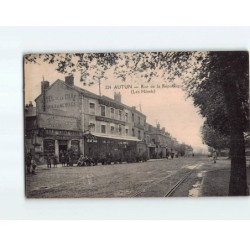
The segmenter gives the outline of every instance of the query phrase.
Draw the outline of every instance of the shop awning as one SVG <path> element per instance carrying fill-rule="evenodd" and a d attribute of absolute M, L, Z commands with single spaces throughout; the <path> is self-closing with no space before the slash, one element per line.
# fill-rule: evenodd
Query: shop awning
<path fill-rule="evenodd" d="M 142 141 L 138 139 L 138 138 L 130 136 L 121 136 L 108 134 L 96 133 L 90 133 L 93 135 L 97 137 L 104 138 L 114 139 L 121 140 L 134 141 L 139 142 Z"/>

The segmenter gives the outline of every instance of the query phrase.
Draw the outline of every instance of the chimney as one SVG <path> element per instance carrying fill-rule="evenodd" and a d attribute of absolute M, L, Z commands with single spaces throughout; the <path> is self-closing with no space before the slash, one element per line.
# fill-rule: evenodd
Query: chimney
<path fill-rule="evenodd" d="M 121 96 L 120 92 L 116 93 L 115 91 L 114 96 L 114 100 L 120 103 L 121 103 Z"/>
<path fill-rule="evenodd" d="M 162 127 L 162 132 L 165 133 L 165 127 Z"/>
<path fill-rule="evenodd" d="M 45 94 L 44 93 L 49 87 L 49 81 L 47 81 L 43 80 L 41 83 L 41 94 Z"/>
<path fill-rule="evenodd" d="M 72 75 L 68 75 L 70 76 L 65 76 L 65 83 L 70 86 L 74 86 L 74 76 Z"/>
<path fill-rule="evenodd" d="M 157 123 L 157 129 L 160 130 L 160 125 L 161 124 Z"/>
<path fill-rule="evenodd" d="M 46 111 L 46 91 L 49 87 L 49 82 L 44 80 L 43 78 L 43 81 L 41 83 L 41 93 L 43 98 L 42 101 L 43 111 Z"/>

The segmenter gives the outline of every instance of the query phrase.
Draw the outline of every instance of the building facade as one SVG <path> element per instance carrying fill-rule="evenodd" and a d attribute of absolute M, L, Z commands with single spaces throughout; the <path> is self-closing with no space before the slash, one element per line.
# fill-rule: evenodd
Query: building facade
<path fill-rule="evenodd" d="M 147 123 L 145 127 L 145 134 L 150 158 L 165 158 L 167 157 L 169 153 L 173 151 L 173 141 L 169 133 L 165 131 L 165 127 L 160 128 L 160 124 L 158 122 L 156 127 L 153 126 Z"/>
<path fill-rule="evenodd" d="M 25 109 L 25 137 L 26 151 L 32 151 L 41 162 L 44 161 L 44 157 L 48 155 L 55 155 L 60 158 L 61 153 L 71 150 L 76 159 L 81 154 L 101 158 L 108 154 L 113 154 L 114 157 L 120 160 L 124 155 L 128 158 L 132 158 L 135 151 L 143 155 L 147 149 L 144 139 L 145 133 L 146 116 L 140 112 L 134 107 L 130 107 L 122 103 L 120 93 L 115 93 L 114 99 L 104 96 L 99 96 L 74 85 L 74 76 L 66 76 L 65 81 L 59 80 L 50 85 L 48 81 L 41 81 L 41 93 L 36 99 L 36 110 L 30 114 L 31 107 Z"/>

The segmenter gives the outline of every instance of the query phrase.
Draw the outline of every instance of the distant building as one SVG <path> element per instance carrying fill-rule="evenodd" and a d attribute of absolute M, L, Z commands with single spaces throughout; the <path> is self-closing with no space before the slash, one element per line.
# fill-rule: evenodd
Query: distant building
<path fill-rule="evenodd" d="M 170 153 L 172 149 L 172 141 L 170 135 L 170 134 L 165 131 L 165 127 L 160 128 L 160 124 L 158 123 L 156 127 L 153 126 L 149 124 L 146 124 L 145 133 L 147 146 L 148 146 L 149 153 L 149 157 L 152 158 L 163 158 L 167 157 L 168 153 Z"/>

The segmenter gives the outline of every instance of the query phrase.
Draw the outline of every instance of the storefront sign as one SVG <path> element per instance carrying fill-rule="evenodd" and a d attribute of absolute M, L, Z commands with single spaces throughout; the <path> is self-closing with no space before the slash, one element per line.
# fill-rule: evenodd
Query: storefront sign
<path fill-rule="evenodd" d="M 47 128 L 61 130 L 78 130 L 78 123 L 77 118 L 73 117 L 63 116 L 45 113 L 40 113 L 38 116 L 38 124 L 40 128 L 44 127 Z"/>
<path fill-rule="evenodd" d="M 97 140 L 95 139 L 87 139 L 87 142 L 93 143 L 97 143 Z"/>

